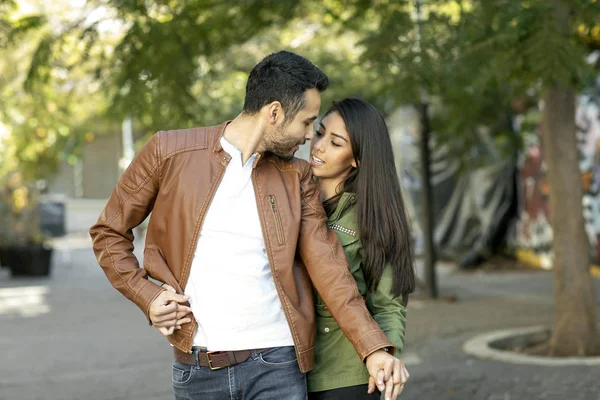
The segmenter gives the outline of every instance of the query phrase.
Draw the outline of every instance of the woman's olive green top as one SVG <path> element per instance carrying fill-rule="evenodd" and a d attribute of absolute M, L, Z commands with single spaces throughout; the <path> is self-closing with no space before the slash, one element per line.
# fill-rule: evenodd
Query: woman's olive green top
<path fill-rule="evenodd" d="M 359 237 L 358 226 L 356 216 L 355 195 L 351 193 L 344 193 L 340 199 L 334 213 L 328 218 L 328 226 L 336 232 L 345 252 L 350 269 L 357 283 L 359 291 L 365 300 L 369 311 L 390 340 L 397 349 L 396 357 L 403 349 L 406 320 L 406 309 L 403 305 L 401 297 L 395 297 L 391 296 L 392 278 L 392 271 L 389 266 L 385 269 L 378 286 L 374 292 L 368 291 L 363 272 L 363 248 Z M 364 384 L 368 383 L 369 375 L 365 365 L 358 356 L 351 343 L 346 339 L 339 326 L 329 312 L 320 296 L 316 295 L 315 301 L 316 305 L 317 332 L 315 353 L 316 359 L 316 364 L 314 369 L 307 374 L 308 391 L 313 392 Z"/>

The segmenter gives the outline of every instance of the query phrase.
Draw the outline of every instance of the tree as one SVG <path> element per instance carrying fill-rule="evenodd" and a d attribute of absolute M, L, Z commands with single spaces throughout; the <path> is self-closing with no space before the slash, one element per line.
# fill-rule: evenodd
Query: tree
<path fill-rule="evenodd" d="M 470 22 L 480 21 L 481 26 L 470 34 L 476 39 L 469 44 L 489 57 L 490 69 L 488 75 L 507 82 L 515 97 L 532 88 L 537 89 L 543 99 L 542 137 L 550 191 L 550 217 L 554 235 L 553 242 L 556 322 L 547 348 L 548 354 L 562 356 L 585 356 L 599 353 L 593 284 L 589 269 L 588 242 L 585 234 L 582 210 L 582 185 L 580 179 L 575 131 L 575 92 L 592 83 L 596 73 L 586 61 L 590 42 L 584 41 L 576 28 L 599 24 L 600 3 L 592 0 L 568 1 L 561 0 L 517 2 L 481 0 L 475 3 Z"/>
<path fill-rule="evenodd" d="M 550 216 L 554 234 L 553 242 L 554 264 L 555 303 L 557 319 L 549 345 L 551 354 L 562 356 L 574 355 L 581 356 L 596 354 L 599 350 L 598 333 L 596 329 L 596 317 L 594 288 L 589 269 L 588 245 L 587 236 L 584 229 L 583 210 L 581 199 L 583 193 L 581 180 L 573 178 L 579 176 L 578 153 L 576 138 L 575 113 L 575 89 L 570 80 L 546 79 L 544 86 L 543 140 L 548 170 L 548 177 L 550 192 Z M 564 0 L 553 0 L 548 22 L 558 34 L 567 40 L 571 37 L 572 27 L 571 14 L 574 10 Z"/>
<path fill-rule="evenodd" d="M 459 1 L 431 0 L 424 4 L 425 20 L 416 35 L 412 15 L 416 2 L 369 2 L 370 12 L 375 13 L 375 22 L 364 32 L 362 61 L 378 72 L 385 83 L 380 94 L 390 108 L 404 104 L 418 106 L 424 91 L 441 106 L 430 127 L 439 140 L 450 140 L 457 154 L 470 154 L 468 150 L 477 143 L 476 129 L 489 127 L 498 139 L 503 137 L 513 152 L 521 141 L 511 133 L 512 103 L 528 98 L 544 98 L 543 138 L 549 172 L 551 219 L 554 230 L 556 324 L 546 350 L 551 355 L 590 355 L 598 352 L 594 295 L 589 269 L 588 246 L 583 223 L 577 151 L 575 140 L 575 92 L 592 82 L 598 71 L 586 63 L 586 54 L 598 48 L 600 2 L 594 0 L 564 1 L 530 0 L 526 1 L 496 0 Z"/>

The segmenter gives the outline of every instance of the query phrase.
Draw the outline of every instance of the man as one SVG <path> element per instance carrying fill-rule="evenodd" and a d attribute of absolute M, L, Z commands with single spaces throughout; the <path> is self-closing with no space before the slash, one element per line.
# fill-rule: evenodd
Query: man
<path fill-rule="evenodd" d="M 174 348 L 173 382 L 176 399 L 306 399 L 305 373 L 313 367 L 315 324 L 311 280 L 361 358 L 365 360 L 372 379 L 370 390 L 386 390 L 386 398 L 395 398 L 406 379 L 404 366 L 387 351 L 394 353 L 392 345 L 371 317 L 348 269 L 343 250 L 334 233 L 327 230 L 325 214 L 307 162 L 292 158 L 298 147 L 311 137 L 313 124 L 319 113 L 321 92 L 329 86 L 327 76 L 309 61 L 291 52 L 278 52 L 267 57 L 254 67 L 249 76 L 243 112 L 234 120 L 218 126 L 156 133 L 143 148 L 120 179 L 97 223 L 90 230 L 97 258 L 113 286 L 141 308 L 150 323 L 166 336 Z M 151 213 L 142 268 L 133 254 L 133 229 Z M 307 267 L 293 263 L 296 252 Z M 164 287 L 151 282 L 148 277 L 164 283 Z"/>

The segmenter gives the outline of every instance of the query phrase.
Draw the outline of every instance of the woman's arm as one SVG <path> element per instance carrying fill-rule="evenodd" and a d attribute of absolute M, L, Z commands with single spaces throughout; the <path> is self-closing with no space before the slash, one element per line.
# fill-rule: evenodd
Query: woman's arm
<path fill-rule="evenodd" d="M 367 307 L 383 331 L 396 348 L 396 356 L 399 357 L 403 348 L 405 335 L 407 310 L 402 301 L 402 297 L 394 297 L 391 292 L 392 284 L 392 269 L 389 265 L 385 269 L 375 292 L 368 290 L 366 299 Z"/>

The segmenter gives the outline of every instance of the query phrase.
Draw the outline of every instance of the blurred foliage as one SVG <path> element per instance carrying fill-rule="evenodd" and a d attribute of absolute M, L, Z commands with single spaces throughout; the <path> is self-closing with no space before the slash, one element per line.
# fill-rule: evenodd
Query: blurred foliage
<path fill-rule="evenodd" d="M 574 34 L 566 39 L 556 31 L 546 0 L 426 0 L 419 9 L 416 0 L 269 0 L 222 1 L 212 0 L 89 0 L 78 8 L 60 0 L 48 0 L 27 14 L 19 10 L 20 1 L 0 1 L 0 122 L 12 131 L 5 149 L 2 167 L 5 172 L 19 165 L 25 177 L 38 179 L 52 174 L 61 161 L 76 162 L 82 143 L 131 115 L 135 120 L 136 139 L 159 130 L 220 123 L 238 114 L 243 103 L 244 88 L 248 72 L 256 62 L 271 52 L 286 48 L 308 57 L 330 76 L 331 87 L 323 96 L 323 110 L 336 98 L 356 94 L 372 102 L 387 114 L 404 105 L 418 106 L 423 100 L 432 104 L 432 123 L 437 142 L 451 143 L 456 156 L 477 165 L 469 149 L 486 144 L 482 129 L 492 134 L 497 144 L 511 152 L 522 143 L 511 126 L 514 115 L 536 105 L 543 85 L 565 80 L 581 88 L 589 85 L 599 66 L 584 61 L 589 52 L 600 48 L 600 2 L 596 0 L 573 0 Z"/>
<path fill-rule="evenodd" d="M 569 2 L 576 3 L 573 15 L 575 30 L 569 38 L 559 33 L 551 14 L 552 10 L 547 0 L 465 0 L 461 1 L 429 0 L 422 1 L 420 21 L 414 1 L 384 3 L 386 8 L 375 13 L 382 19 L 365 37 L 362 43 L 365 47 L 362 59 L 371 63 L 389 83 L 379 97 L 390 101 L 392 107 L 428 100 L 434 105 L 432 123 L 436 138 L 441 143 L 450 143 L 455 157 L 471 168 L 485 161 L 472 159 L 474 148 L 485 147 L 486 135 L 479 134 L 482 130 L 489 131 L 500 148 L 512 153 L 522 145 L 522 136 L 513 131 L 514 116 L 538 107 L 542 89 L 558 82 L 568 82 L 580 89 L 592 85 L 600 65 L 590 65 L 585 58 L 600 45 L 600 2 L 584 0 Z M 408 21 L 414 21 L 413 29 L 407 29 Z M 389 88 L 403 88 L 399 92 Z"/>
<path fill-rule="evenodd" d="M 571 36 L 562 36 L 551 15 L 552 10 L 547 0 L 267 0 L 226 1 L 222 0 L 89 0 L 75 3 L 64 0 L 0 0 L 0 187 L 5 195 L 4 209 L 15 217 L 12 231 L 17 232 L 19 199 L 27 199 L 27 209 L 34 209 L 36 197 L 22 196 L 41 179 L 50 178 L 64 161 L 74 165 L 82 155 L 82 144 L 101 134 L 116 134 L 124 117 L 133 117 L 137 143 L 158 130 L 217 124 L 241 112 L 247 75 L 253 66 L 266 55 L 284 48 L 299 53 L 321 67 L 330 77 L 330 88 L 323 96 L 323 112 L 333 100 L 353 95 L 364 97 L 388 115 L 404 105 L 418 109 L 423 101 L 430 104 L 434 143 L 446 146 L 463 167 L 474 168 L 489 161 L 490 151 L 480 151 L 492 143 L 503 155 L 510 154 L 532 138 L 541 117 L 537 107 L 544 88 L 563 81 L 579 89 L 591 87 L 600 67 L 600 57 L 590 58 L 592 51 L 600 51 L 600 0 L 571 0 L 573 28 Z M 8 181 L 17 173 L 22 186 L 8 190 Z M 522 121 L 519 133 L 514 130 L 514 120 Z"/>
<path fill-rule="evenodd" d="M 3 138 L 3 145 L 1 154 L 0 177 L 18 169 L 24 180 L 28 182 L 53 176 L 62 161 L 74 163 L 86 134 L 92 128 L 94 120 L 102 117 L 108 103 L 101 89 L 101 84 L 93 78 L 94 66 L 98 64 L 95 60 L 83 64 L 81 57 L 87 50 L 81 39 L 85 37 L 84 29 L 77 24 L 67 22 L 67 14 L 57 20 L 55 15 L 39 16 L 23 15 L 25 16 L 4 18 L 11 24 L 6 44 L 0 49 L 0 122 L 10 134 Z"/>

